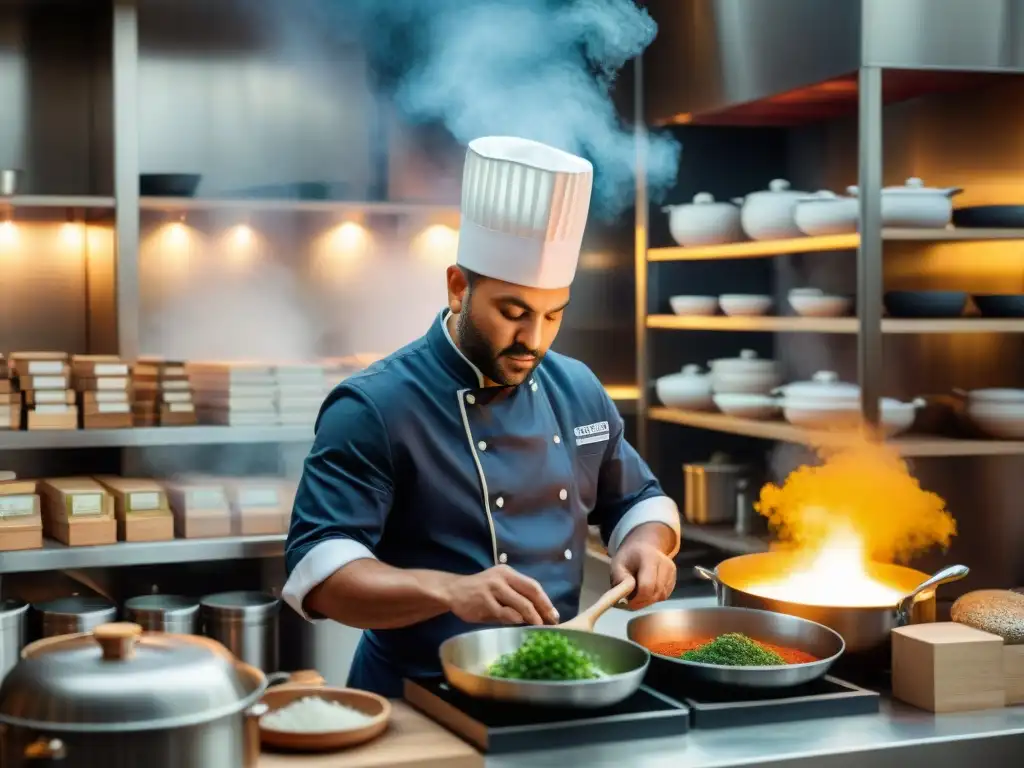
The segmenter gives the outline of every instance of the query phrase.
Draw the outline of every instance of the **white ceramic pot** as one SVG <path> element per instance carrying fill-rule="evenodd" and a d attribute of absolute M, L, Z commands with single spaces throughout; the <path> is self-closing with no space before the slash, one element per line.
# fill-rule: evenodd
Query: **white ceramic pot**
<path fill-rule="evenodd" d="M 775 360 L 760 358 L 754 350 L 742 349 L 736 358 L 723 358 L 712 360 L 707 364 L 713 378 L 718 375 L 726 375 L 760 373 L 779 374 L 780 368 Z"/>
<path fill-rule="evenodd" d="M 831 407 L 840 410 L 851 408 L 859 410 L 860 394 L 860 386 L 839 381 L 838 375 L 832 371 L 819 371 L 814 374 L 809 381 L 791 383 L 777 388 L 771 393 L 784 397 L 786 404 L 796 404 L 807 405 L 812 408 Z"/>
<path fill-rule="evenodd" d="M 824 236 L 857 233 L 859 217 L 859 200 L 855 197 L 841 197 L 830 191 L 823 190 L 809 196 L 800 198 L 796 204 L 794 212 L 794 222 L 803 234 L 814 236 Z"/>
<path fill-rule="evenodd" d="M 709 410 L 713 407 L 711 380 L 709 375 L 702 373 L 699 366 L 691 364 L 683 367 L 680 373 L 672 374 L 660 377 L 656 380 L 655 387 L 658 398 L 666 407 L 677 408 L 689 410 Z"/>
<path fill-rule="evenodd" d="M 838 317 L 848 315 L 853 307 L 853 301 L 849 297 L 829 295 L 817 289 L 794 289 L 788 293 L 788 301 L 798 315 L 806 317 Z"/>
<path fill-rule="evenodd" d="M 795 426 L 808 429 L 839 429 L 856 427 L 861 421 L 860 407 L 845 402 L 829 403 L 804 402 L 797 400 L 783 400 L 782 404 L 784 419 Z M 880 417 L 883 434 L 887 437 L 893 437 L 903 433 L 911 428 L 916 418 L 917 411 L 925 405 L 925 401 L 919 399 L 911 402 L 903 402 L 888 398 L 883 398 L 880 403 Z"/>
<path fill-rule="evenodd" d="M 692 204 L 668 205 L 661 209 L 669 215 L 669 229 L 674 240 L 681 246 L 700 246 L 732 243 L 744 239 L 740 223 L 740 209 L 731 202 L 716 202 L 712 195 L 704 191 L 694 196 Z"/>
<path fill-rule="evenodd" d="M 945 228 L 950 224 L 953 208 L 952 197 L 964 191 L 960 188 L 927 188 L 920 178 L 909 178 L 904 186 L 896 186 L 883 188 L 881 197 L 882 223 L 884 227 L 901 228 Z M 848 192 L 852 195 L 858 195 L 858 187 L 848 187 Z"/>
<path fill-rule="evenodd" d="M 764 316 L 771 310 L 773 303 L 773 297 L 765 295 L 743 294 L 724 294 L 719 297 L 718 301 L 723 313 L 729 316 Z"/>
<path fill-rule="evenodd" d="M 674 314 L 682 316 L 709 316 L 717 314 L 719 303 L 718 296 L 687 296 L 671 296 L 669 301 Z"/>
<path fill-rule="evenodd" d="M 728 393 L 716 393 L 713 397 L 714 404 L 724 414 L 740 418 L 760 420 L 767 420 L 776 416 L 779 411 L 779 405 L 777 399 L 768 395 L 758 394 Z"/>
<path fill-rule="evenodd" d="M 741 211 L 741 223 L 743 231 L 753 240 L 768 240 L 800 237 L 803 233 L 796 225 L 794 218 L 795 208 L 798 200 L 808 196 L 807 192 L 791 190 L 789 182 L 782 179 L 774 179 L 767 190 L 750 193 L 745 197 Z"/>
<path fill-rule="evenodd" d="M 769 395 L 782 381 L 782 376 L 776 373 L 758 372 L 748 372 L 750 373 L 727 374 L 714 374 L 712 378 L 712 386 L 714 394 L 740 394 Z"/>

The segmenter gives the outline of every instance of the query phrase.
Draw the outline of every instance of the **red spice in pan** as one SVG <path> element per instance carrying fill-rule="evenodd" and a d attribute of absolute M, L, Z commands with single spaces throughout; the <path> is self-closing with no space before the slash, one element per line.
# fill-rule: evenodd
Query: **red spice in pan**
<path fill-rule="evenodd" d="M 704 645 L 715 639 L 714 637 L 703 637 L 677 641 L 668 641 L 657 643 L 652 643 L 646 646 L 652 653 L 673 658 L 679 658 L 684 653 Z M 820 659 L 801 650 L 767 643 L 754 640 L 760 645 L 776 653 L 784 659 L 787 664 L 798 664 L 814 662 Z"/>

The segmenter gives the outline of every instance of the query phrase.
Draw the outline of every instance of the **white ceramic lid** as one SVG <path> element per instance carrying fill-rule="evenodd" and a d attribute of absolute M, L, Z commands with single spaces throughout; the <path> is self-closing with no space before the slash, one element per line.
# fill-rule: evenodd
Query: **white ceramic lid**
<path fill-rule="evenodd" d="M 777 363 L 773 360 L 759 358 L 755 350 L 743 349 L 737 358 L 726 358 L 710 361 L 708 365 L 713 372 L 720 373 L 729 372 L 733 373 L 746 372 L 774 371 Z"/>
<path fill-rule="evenodd" d="M 707 378 L 707 375 L 702 370 L 700 366 L 696 364 L 686 364 L 679 372 L 665 375 L 659 379 L 664 380 L 677 380 L 686 379 L 693 380 Z"/>
<path fill-rule="evenodd" d="M 777 388 L 789 401 L 803 399 L 845 401 L 858 399 L 860 395 L 860 388 L 856 385 L 839 381 L 838 374 L 833 371 L 819 371 L 813 375 L 809 381 L 791 383 Z"/>
<path fill-rule="evenodd" d="M 926 187 L 922 179 L 915 177 L 907 178 L 905 185 L 883 187 L 882 192 L 888 194 L 932 194 L 944 196 L 948 196 L 959 193 L 963 190 L 957 187 L 943 188 L 938 188 Z M 847 188 L 847 192 L 851 195 L 855 197 L 859 195 L 859 187 L 854 185 Z"/>
<path fill-rule="evenodd" d="M 980 401 L 990 403 L 1024 403 L 1024 389 L 1002 388 L 987 388 L 969 391 L 967 394 L 969 398 L 974 401 Z"/>

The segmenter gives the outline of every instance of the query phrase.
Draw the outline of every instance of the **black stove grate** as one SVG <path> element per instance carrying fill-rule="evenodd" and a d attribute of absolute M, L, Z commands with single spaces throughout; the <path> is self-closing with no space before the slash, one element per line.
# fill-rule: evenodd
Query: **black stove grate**
<path fill-rule="evenodd" d="M 690 714 L 686 706 L 646 687 L 642 687 L 628 699 L 613 706 L 595 709 L 560 708 L 490 702 L 471 698 L 451 688 L 441 679 L 405 682 L 405 700 L 485 753 L 494 754 L 559 748 L 685 734 L 690 726 Z"/>

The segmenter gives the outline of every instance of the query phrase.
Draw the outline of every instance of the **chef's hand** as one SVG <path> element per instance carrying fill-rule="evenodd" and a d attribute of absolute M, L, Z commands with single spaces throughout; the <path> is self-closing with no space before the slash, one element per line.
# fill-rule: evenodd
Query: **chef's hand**
<path fill-rule="evenodd" d="M 631 575 L 635 579 L 637 586 L 629 601 L 629 608 L 636 610 L 667 599 L 676 587 L 676 564 L 666 553 L 661 531 L 644 531 L 645 525 L 630 533 L 619 548 L 611 562 L 611 579 L 613 587 Z M 668 531 L 667 526 L 651 524 Z"/>
<path fill-rule="evenodd" d="M 538 582 L 519 573 L 507 565 L 498 565 L 475 575 L 454 577 L 448 586 L 448 602 L 451 612 L 464 621 L 471 623 L 517 625 L 526 624 L 533 625 L 556 624 L 559 618 L 558 613 Z"/>

